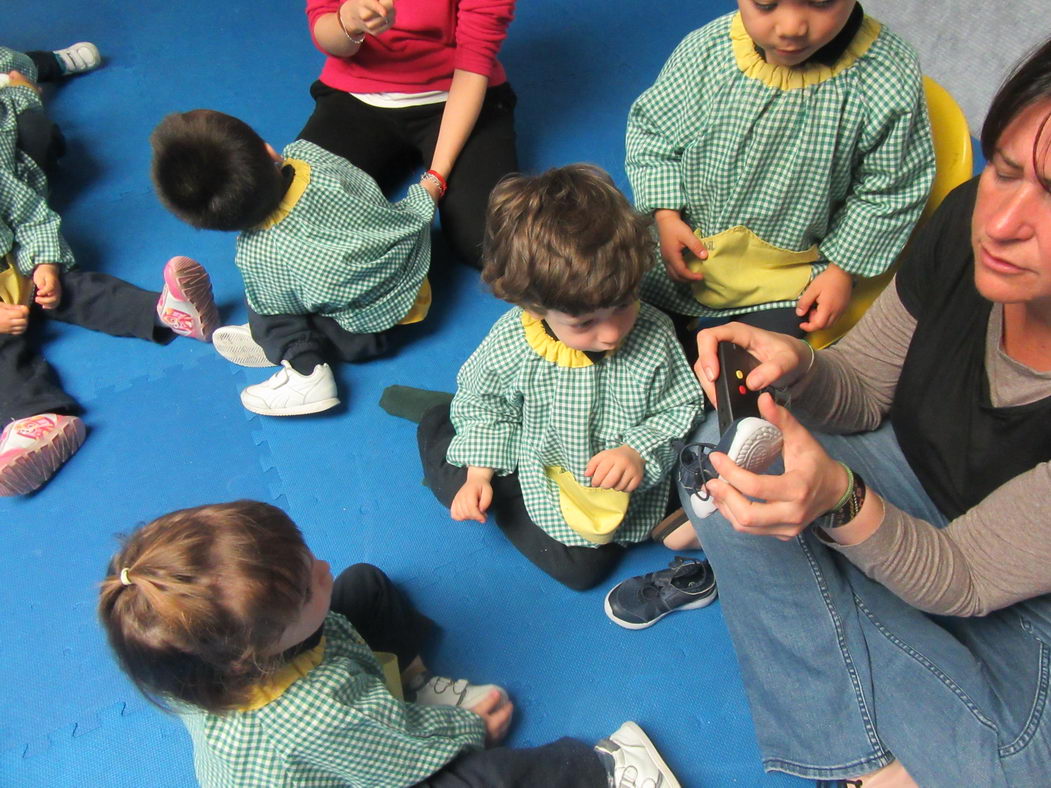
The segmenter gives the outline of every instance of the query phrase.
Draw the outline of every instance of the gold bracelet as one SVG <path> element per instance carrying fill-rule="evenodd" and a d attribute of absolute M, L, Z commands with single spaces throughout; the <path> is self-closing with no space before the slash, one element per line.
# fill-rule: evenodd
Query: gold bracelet
<path fill-rule="evenodd" d="M 349 41 L 359 47 L 364 41 L 366 33 L 363 31 L 356 37 L 352 35 L 342 19 L 341 13 L 342 5 L 336 11 L 337 20 L 343 32 Z"/>

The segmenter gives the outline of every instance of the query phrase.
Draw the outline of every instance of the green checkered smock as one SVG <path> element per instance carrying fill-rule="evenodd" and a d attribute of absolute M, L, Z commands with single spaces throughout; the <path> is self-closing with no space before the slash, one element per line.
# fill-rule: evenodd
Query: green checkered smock
<path fill-rule="evenodd" d="M 478 715 L 458 707 L 417 705 L 396 700 L 385 687 L 382 670 L 365 643 L 345 618 L 330 612 L 324 624 L 325 649 L 321 663 L 268 704 L 255 710 L 215 714 L 176 708 L 193 739 L 196 774 L 203 788 L 335 788 L 343 785 L 358 788 L 399 788 L 417 783 L 445 766 L 461 752 L 482 748 L 484 740 L 484 723 Z"/>
<path fill-rule="evenodd" d="M 351 334 L 384 331 L 399 323 L 409 313 L 424 282 L 430 264 L 430 227 L 436 204 L 420 185 L 411 186 L 406 197 L 397 203 L 388 202 L 373 179 L 346 160 L 302 139 L 287 146 L 282 153 L 296 169 L 296 177 L 278 212 L 260 227 L 239 234 L 235 261 L 243 277 L 248 304 L 258 314 L 318 314 L 334 319 Z"/>
<path fill-rule="evenodd" d="M 898 37 L 868 17 L 835 66 L 813 66 L 811 84 L 800 84 L 800 70 L 764 63 L 735 13 L 717 19 L 686 37 L 672 54 L 653 86 L 641 95 L 629 111 L 626 168 L 639 210 L 679 209 L 687 223 L 706 237 L 741 224 L 775 247 L 800 252 L 817 244 L 821 257 L 860 277 L 874 276 L 886 270 L 897 257 L 921 213 L 934 176 L 935 163 L 919 67 L 914 51 Z M 688 285 L 675 284 L 660 265 L 647 274 L 642 291 L 644 300 L 679 314 L 712 317 L 794 305 L 794 300 L 718 310 L 697 303 Z M 820 273 L 825 264 L 817 263 L 812 273 Z"/>
<path fill-rule="evenodd" d="M 545 475 L 545 468 L 555 465 L 571 472 L 579 485 L 591 485 L 583 470 L 596 453 L 628 444 L 645 459 L 644 480 L 631 497 L 627 512 L 613 540 L 624 545 L 646 539 L 651 528 L 664 516 L 676 457 L 671 444 L 687 435 L 702 412 L 703 393 L 684 356 L 667 316 L 642 303 L 635 326 L 618 347 L 596 362 L 574 367 L 548 360 L 527 338 L 521 309 L 516 307 L 505 313 L 459 371 L 450 417 L 456 432 L 446 455 L 452 465 L 486 467 L 503 476 L 516 470 L 530 518 L 551 537 L 566 545 L 595 547 L 569 527 L 560 512 L 558 486 Z M 546 340 L 569 354 L 578 353 L 549 336 Z"/>
<path fill-rule="evenodd" d="M 23 85 L 0 87 L 0 256 L 13 251 L 18 271 L 28 277 L 39 263 L 54 263 L 68 268 L 74 265 L 73 254 L 60 232 L 61 218 L 47 206 L 48 183 L 45 174 L 31 158 L 17 148 L 17 122 L 19 114 L 28 110 L 42 110 L 41 97 L 32 89 Z M 37 70 L 25 54 L 0 46 L 0 73 L 17 70 L 34 83 L 37 78 Z"/>

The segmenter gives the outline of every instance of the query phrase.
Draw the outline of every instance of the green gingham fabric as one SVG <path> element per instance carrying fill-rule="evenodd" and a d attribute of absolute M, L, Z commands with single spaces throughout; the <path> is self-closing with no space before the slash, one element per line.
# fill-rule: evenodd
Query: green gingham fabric
<path fill-rule="evenodd" d="M 517 306 L 503 315 L 459 372 L 450 417 L 457 433 L 446 454 L 450 464 L 493 468 L 500 476 L 517 470 L 528 515 L 553 539 L 570 546 L 594 546 L 570 528 L 561 515 L 557 486 L 545 476 L 545 467 L 558 466 L 572 472 L 581 485 L 591 484 L 583 472 L 592 455 L 626 444 L 636 449 L 646 462 L 643 484 L 631 495 L 629 508 L 614 540 L 625 545 L 646 539 L 651 528 L 664 516 L 676 457 L 671 444 L 687 435 L 702 412 L 703 393 L 684 356 L 667 317 L 643 303 L 635 326 L 617 349 L 590 366 L 575 368 L 558 365 L 543 358 L 527 342 Z"/>
<path fill-rule="evenodd" d="M 368 333 L 386 330 L 400 322 L 409 312 L 426 277 L 430 260 L 430 226 L 436 208 L 433 200 L 420 185 L 411 185 L 405 198 L 395 203 L 388 202 L 373 179 L 344 159 L 302 139 L 285 147 L 283 156 L 304 161 L 311 167 L 309 185 L 289 214 L 271 228 L 247 230 L 238 236 L 236 262 L 243 277 L 248 305 L 259 314 L 316 314 L 332 318 L 349 333 Z"/>
<path fill-rule="evenodd" d="M 923 208 L 934 175 L 935 163 L 918 61 L 913 49 L 884 27 L 867 52 L 851 66 L 820 84 L 791 90 L 776 89 L 745 75 L 736 63 L 729 32 L 734 14 L 729 14 L 688 35 L 674 51 L 655 82 L 632 106 L 628 120 L 626 169 L 639 210 L 681 209 L 685 221 L 706 236 L 743 224 L 765 241 L 783 249 L 802 251 L 817 243 L 822 257 L 856 276 L 871 277 L 885 271 L 898 256 Z M 662 265 L 657 267 L 643 281 L 643 299 L 679 314 L 710 317 L 795 305 L 790 301 L 718 311 L 697 303 L 688 286 L 672 282 Z"/>
<path fill-rule="evenodd" d="M 17 148 L 17 120 L 19 114 L 28 110 L 43 110 L 39 95 L 29 87 L 19 85 L 0 88 L 0 255 L 14 251 L 17 269 L 25 276 L 30 276 L 38 263 L 55 263 L 69 269 L 74 263 L 72 252 L 60 232 L 61 218 L 47 206 L 48 183 L 45 174 L 30 157 Z M 36 68 L 25 54 L 0 46 L 0 74 L 16 69 L 32 82 L 37 78 Z"/>
<path fill-rule="evenodd" d="M 192 737 L 197 778 L 203 788 L 335 788 L 343 785 L 358 788 L 399 788 L 417 783 L 442 768 L 462 752 L 483 747 L 485 726 L 480 716 L 458 707 L 417 705 L 396 700 L 384 685 L 383 672 L 370 650 L 346 619 L 332 612 L 325 620 L 325 648 L 322 663 L 261 709 L 217 714 L 183 708 L 176 709 Z"/>

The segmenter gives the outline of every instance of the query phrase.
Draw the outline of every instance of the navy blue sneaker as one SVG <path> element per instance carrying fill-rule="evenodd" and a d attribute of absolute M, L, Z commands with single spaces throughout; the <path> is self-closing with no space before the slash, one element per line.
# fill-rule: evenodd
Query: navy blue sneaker
<path fill-rule="evenodd" d="M 701 608 L 711 603 L 717 596 L 716 581 L 708 561 L 676 556 L 667 569 L 630 578 L 613 587 L 606 596 L 604 606 L 607 616 L 619 626 L 630 629 L 640 629 L 649 627 L 668 614 L 676 611 Z"/>
<path fill-rule="evenodd" d="M 778 428 L 764 419 L 753 417 L 745 417 L 732 423 L 723 434 L 718 445 L 703 443 L 686 444 L 680 451 L 679 481 L 689 494 L 689 505 L 697 519 L 704 519 L 716 510 L 715 503 L 703 486 L 717 475 L 707 456 L 713 451 L 723 452 L 738 465 L 750 471 L 759 473 L 767 469 L 779 455 L 783 444 L 783 436 Z"/>

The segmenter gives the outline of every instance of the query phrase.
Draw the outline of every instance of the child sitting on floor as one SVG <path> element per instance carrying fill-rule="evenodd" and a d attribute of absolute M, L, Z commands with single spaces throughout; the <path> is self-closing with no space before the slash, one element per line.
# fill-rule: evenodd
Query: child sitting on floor
<path fill-rule="evenodd" d="M 388 203 L 373 179 L 347 161 L 303 139 L 292 143 L 279 155 L 241 120 L 212 110 L 197 110 L 167 116 L 152 133 L 154 182 L 162 202 L 177 216 L 197 228 L 240 231 L 235 261 L 243 277 L 250 321 L 247 325 L 222 327 L 213 339 L 218 353 L 243 366 L 282 366 L 269 380 L 247 387 L 240 397 L 246 409 L 263 415 L 288 416 L 321 412 L 339 404 L 334 377 L 327 360 L 362 361 L 385 353 L 394 327 L 423 320 L 429 308 L 430 223 L 445 186 L 429 173 L 399 203 Z"/>
<path fill-rule="evenodd" d="M 702 410 L 702 394 L 665 315 L 638 301 L 639 281 L 654 261 L 649 219 L 636 213 L 605 172 L 590 165 L 571 165 L 531 177 L 514 176 L 501 182 L 490 197 L 482 277 L 497 296 L 514 304 L 460 370 L 452 404 L 434 406 L 422 419 L 418 432 L 426 481 L 455 519 L 485 521 L 490 504 L 497 524 L 519 550 L 543 570 L 573 589 L 586 589 L 601 581 L 620 559 L 626 545 L 643 540 L 666 513 L 675 458 L 672 443 L 688 434 Z"/>
<path fill-rule="evenodd" d="M 47 205 L 48 185 L 43 166 L 57 156 L 61 139 L 44 113 L 36 85 L 37 71 L 32 57 L 0 46 L 0 70 L 7 79 L 0 81 L 0 425 L 0 496 L 23 495 L 41 487 L 80 446 L 86 434 L 77 403 L 62 390 L 50 367 L 36 351 L 38 337 L 33 327 L 43 316 L 118 336 L 133 336 L 165 344 L 179 334 L 207 341 L 218 320 L 208 277 L 202 266 L 187 258 L 174 258 L 165 267 L 163 292 L 150 292 L 103 273 L 76 270 L 72 253 L 60 231 L 61 219 Z M 76 54 L 67 71 L 79 65 L 91 66 L 86 57 L 98 51 L 88 44 L 68 48 Z M 35 53 L 38 59 L 54 71 L 59 53 Z"/>
<path fill-rule="evenodd" d="M 852 277 L 872 277 L 885 271 L 897 257 L 922 211 L 934 176 L 935 163 L 918 61 L 910 46 L 865 14 L 855 0 L 757 2 L 739 0 L 739 9 L 688 35 L 673 53 L 653 85 L 632 106 L 628 119 L 626 168 L 639 210 L 654 214 L 665 265 L 650 272 L 642 284 L 642 299 L 676 315 L 702 319 L 702 327 L 733 319 L 796 336 L 830 326 L 845 309 L 852 291 Z"/>
<path fill-rule="evenodd" d="M 492 685 L 477 686 L 432 675 L 423 664 L 419 652 L 433 622 L 418 612 L 379 568 L 357 563 L 333 580 L 328 564 L 312 556 L 297 527 L 282 510 L 261 502 L 241 501 L 175 511 L 134 532 L 113 560 L 100 591 L 99 614 L 122 668 L 151 701 L 180 715 L 193 740 L 196 773 L 201 786 L 366 786 L 370 788 L 527 786 L 601 788 L 649 784 L 677 788 L 679 784 L 643 732 L 630 721 L 593 748 L 569 737 L 531 750 L 482 749 L 503 739 L 513 708 L 504 691 Z"/>

